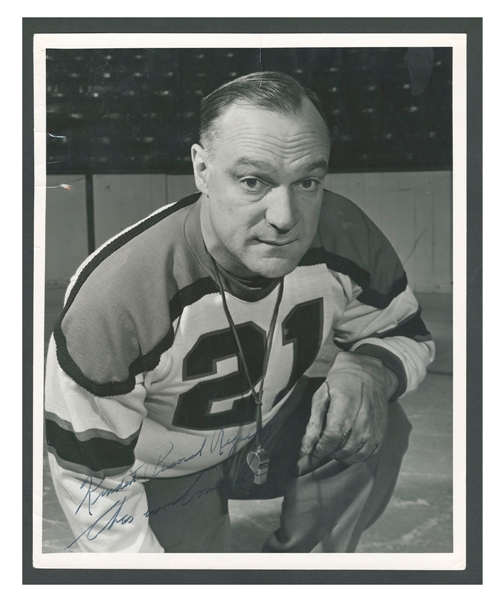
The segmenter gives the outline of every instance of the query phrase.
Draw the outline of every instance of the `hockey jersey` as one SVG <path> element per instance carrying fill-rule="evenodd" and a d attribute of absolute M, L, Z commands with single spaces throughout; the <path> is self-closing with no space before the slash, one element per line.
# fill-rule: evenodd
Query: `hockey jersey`
<path fill-rule="evenodd" d="M 146 500 L 142 482 L 157 477 L 177 477 L 203 470 L 228 458 L 255 438 L 256 407 L 222 303 L 213 264 L 201 237 L 199 193 L 161 210 L 116 236 L 90 256 L 73 278 L 49 346 L 46 381 L 46 433 L 51 468 L 58 497 L 80 546 L 87 551 L 164 552 L 148 525 Z M 252 385 L 258 390 L 263 384 L 263 427 L 278 413 L 301 376 L 326 376 L 338 349 L 375 356 L 397 375 L 399 384 L 393 400 L 418 387 L 434 354 L 434 344 L 421 318 L 419 306 L 407 284 L 403 267 L 386 238 L 353 202 L 325 190 L 318 232 L 296 269 L 284 278 L 283 290 L 265 382 L 262 381 L 265 346 L 278 291 L 277 281 L 268 280 L 253 290 L 223 276 L 228 306 L 242 345 Z"/>

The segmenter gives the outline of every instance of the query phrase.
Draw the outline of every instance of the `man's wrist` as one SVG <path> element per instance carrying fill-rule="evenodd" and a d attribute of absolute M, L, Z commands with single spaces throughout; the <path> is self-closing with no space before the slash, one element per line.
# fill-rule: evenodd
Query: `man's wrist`
<path fill-rule="evenodd" d="M 364 343 L 355 348 L 351 353 L 373 358 L 379 360 L 385 368 L 385 373 L 390 373 L 388 381 L 388 387 L 392 393 L 387 397 L 390 402 L 395 401 L 405 393 L 408 385 L 407 375 L 403 363 L 396 355 L 386 348 L 378 344 Z M 395 380 L 396 384 L 394 388 L 392 385 Z"/>
<path fill-rule="evenodd" d="M 383 364 L 383 368 L 385 372 L 386 382 L 387 398 L 390 402 L 397 390 L 399 385 L 399 380 L 396 374 L 384 365 Z"/>
<path fill-rule="evenodd" d="M 384 394 L 389 402 L 397 399 L 403 391 L 398 374 L 385 363 L 382 357 L 374 356 L 370 353 L 364 353 L 365 346 L 361 346 L 360 351 L 342 352 L 338 354 L 327 377 L 327 381 L 331 380 L 331 385 L 335 388 L 334 378 L 340 375 L 347 378 L 354 378 L 359 381 L 368 380 L 364 383 L 369 383 L 368 379 L 374 382 Z"/>

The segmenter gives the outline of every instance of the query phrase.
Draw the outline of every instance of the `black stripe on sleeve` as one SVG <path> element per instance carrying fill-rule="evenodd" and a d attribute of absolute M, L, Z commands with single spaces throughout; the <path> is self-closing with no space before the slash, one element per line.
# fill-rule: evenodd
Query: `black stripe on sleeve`
<path fill-rule="evenodd" d="M 371 338 L 382 339 L 389 337 L 402 336 L 419 342 L 432 341 L 432 335 L 427 329 L 424 322 L 421 318 L 421 308 L 419 307 L 418 311 L 408 317 L 398 324 L 395 328 L 379 333 L 376 332 L 367 336 Z M 334 340 L 336 345 L 343 350 L 350 350 L 350 348 L 361 340 L 355 340 L 348 343 L 344 343 Z"/>
<path fill-rule="evenodd" d="M 113 439 L 107 439 L 95 437 L 87 440 L 79 440 L 74 432 L 65 429 L 53 421 L 46 419 L 46 437 L 49 448 L 56 457 L 60 457 L 64 463 L 79 465 L 97 475 L 112 470 L 116 472 L 124 472 L 135 463 L 134 450 L 138 440 L 139 432 L 127 444 L 121 443 Z"/>
<path fill-rule="evenodd" d="M 395 374 L 398 380 L 398 385 L 396 390 L 389 400 L 391 402 L 396 400 L 403 395 L 407 388 L 408 384 L 406 372 L 403 363 L 398 357 L 388 350 L 377 345 L 367 343 L 359 346 L 353 351 L 354 353 L 371 356 L 380 359 L 386 368 L 387 368 Z"/>
<path fill-rule="evenodd" d="M 433 338 L 427 329 L 424 322 L 421 317 L 421 307 L 418 311 L 400 323 L 394 329 L 384 332 L 376 337 L 382 338 L 400 336 L 406 337 L 420 341 L 430 340 Z"/>

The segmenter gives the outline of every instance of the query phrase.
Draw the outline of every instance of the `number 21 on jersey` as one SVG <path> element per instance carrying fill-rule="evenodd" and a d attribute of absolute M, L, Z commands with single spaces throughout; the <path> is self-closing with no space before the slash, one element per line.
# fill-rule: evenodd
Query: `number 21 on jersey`
<path fill-rule="evenodd" d="M 203 334 L 186 355 L 183 364 L 183 381 L 202 379 L 217 373 L 217 363 L 232 357 L 237 357 L 237 370 L 230 374 L 209 380 L 199 381 L 188 391 L 180 395 L 172 424 L 178 427 L 200 430 L 212 430 L 242 425 L 253 422 L 256 415 L 256 406 L 230 327 Z M 307 369 L 312 365 L 321 347 L 323 323 L 323 298 L 318 298 L 295 305 L 282 322 L 281 341 L 283 346 L 291 345 L 293 350 L 293 360 L 290 376 L 287 384 L 276 396 L 273 407 L 284 398 Z M 254 387 L 262 380 L 266 332 L 251 320 L 236 326 L 247 364 L 251 382 Z M 221 407 L 230 405 L 228 409 L 221 411 Z"/>

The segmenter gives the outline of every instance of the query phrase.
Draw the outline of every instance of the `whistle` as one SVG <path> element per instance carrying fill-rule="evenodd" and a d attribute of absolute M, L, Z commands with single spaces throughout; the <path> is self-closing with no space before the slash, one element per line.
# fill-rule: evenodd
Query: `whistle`
<path fill-rule="evenodd" d="M 254 484 L 261 485 L 266 482 L 267 478 L 269 463 L 269 455 L 263 447 L 259 447 L 255 450 L 250 452 L 247 456 L 247 463 L 254 475 Z"/>

